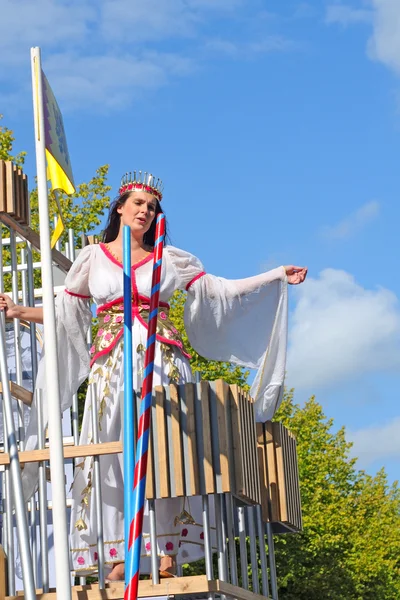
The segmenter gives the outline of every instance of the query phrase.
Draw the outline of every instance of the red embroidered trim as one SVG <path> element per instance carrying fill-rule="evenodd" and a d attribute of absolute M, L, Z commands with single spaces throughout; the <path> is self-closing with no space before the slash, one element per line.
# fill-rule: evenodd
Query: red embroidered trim
<path fill-rule="evenodd" d="M 205 275 L 206 275 L 206 272 L 203 271 L 196 275 L 186 286 L 186 291 L 188 291 L 191 286 L 200 278 Z"/>
<path fill-rule="evenodd" d="M 185 352 L 181 346 L 176 341 L 168 339 L 163 336 L 162 336 L 157 333 L 156 336 L 157 341 L 162 342 L 163 342 L 169 345 L 173 345 L 177 347 L 183 355 L 189 359 L 191 358 L 191 355 Z M 148 329 L 148 325 L 141 316 L 142 315 L 138 314 L 136 316 L 140 323 L 147 329 Z"/>
<path fill-rule="evenodd" d="M 113 263 L 122 268 L 123 266 L 110 252 L 107 248 L 104 243 L 100 242 L 99 245 L 102 250 L 104 253 Z"/>
<path fill-rule="evenodd" d="M 102 250 L 109 259 L 115 264 L 121 268 L 123 268 L 123 266 L 121 262 L 120 262 L 113 256 L 104 243 L 100 243 L 99 245 Z M 153 251 L 140 261 L 131 266 L 131 270 L 135 270 L 140 267 L 144 264 L 148 262 L 153 257 L 154 253 L 154 251 Z"/>
<path fill-rule="evenodd" d="M 91 297 L 92 296 L 88 296 L 75 293 L 70 291 L 66 289 L 65 288 L 65 292 L 70 295 L 76 297 L 83 299 L 90 299 Z"/>
<path fill-rule="evenodd" d="M 133 270 L 135 270 L 143 265 L 153 258 L 154 252 L 152 251 L 149 255 L 137 263 L 135 263 L 132 267 Z"/>
<path fill-rule="evenodd" d="M 138 306 L 139 300 L 139 294 L 136 280 L 136 276 L 135 271 L 132 267 L 131 274 L 131 281 L 133 296 L 132 301 L 133 299 L 133 307 L 132 305 L 133 311 L 132 309 L 133 316 L 135 316 L 139 314 Z"/>
<path fill-rule="evenodd" d="M 97 315 L 101 312 L 107 310 L 116 304 L 120 304 L 123 303 L 123 297 L 122 297 L 115 300 L 109 302 L 103 305 L 98 306 L 96 310 Z"/>
<path fill-rule="evenodd" d="M 99 305 L 96 311 L 97 315 L 101 312 L 107 310 L 116 304 L 123 304 L 123 297 L 121 297 L 100 306 Z M 147 297 L 143 295 L 139 295 L 138 298 L 142 303 L 145 303 L 150 305 L 150 299 Z M 158 306 L 163 307 L 169 309 L 170 305 L 169 304 L 164 302 L 160 302 Z"/>
<path fill-rule="evenodd" d="M 97 353 L 91 358 L 90 363 L 90 367 L 94 366 L 93 365 L 99 357 L 103 356 L 110 353 L 112 349 L 116 346 L 117 343 L 121 338 L 123 334 L 123 329 L 121 329 L 117 334 L 116 336 L 110 345 L 106 348 Z"/>
<path fill-rule="evenodd" d="M 150 298 L 147 297 L 139 294 L 139 299 L 142 303 L 146 303 L 150 305 Z M 160 301 L 159 304 L 159 305 L 168 309 L 170 308 L 170 305 L 168 303 Z"/>
<path fill-rule="evenodd" d="M 119 194 L 121 195 L 126 191 L 143 190 L 150 193 L 154 196 L 161 202 L 162 196 L 161 192 L 154 187 L 145 185 L 146 184 L 131 182 L 133 183 L 129 183 L 122 185 L 119 189 Z"/>
<path fill-rule="evenodd" d="M 114 348 L 123 335 L 123 329 L 121 329 L 108 347 L 93 355 L 90 361 L 90 366 L 91 368 L 98 358 L 105 355 L 110 353 Z M 176 346 L 185 357 L 189 359 L 191 358 L 191 355 L 185 352 L 181 346 L 176 342 L 174 340 L 170 340 L 158 334 L 156 334 L 157 341 Z M 138 312 L 135 316 L 144 327 L 148 330 L 148 324 L 144 320 Z"/>

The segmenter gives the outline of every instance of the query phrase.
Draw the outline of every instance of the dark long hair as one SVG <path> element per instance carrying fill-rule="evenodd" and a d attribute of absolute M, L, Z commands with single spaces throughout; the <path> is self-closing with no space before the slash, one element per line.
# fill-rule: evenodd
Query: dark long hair
<path fill-rule="evenodd" d="M 113 242 L 117 237 L 119 232 L 121 215 L 116 211 L 119 207 L 123 206 L 132 193 L 133 192 L 129 191 L 124 193 L 120 196 L 111 204 L 108 218 L 106 226 L 103 232 L 102 239 L 103 243 Z M 156 198 L 155 216 L 149 229 L 144 235 L 143 238 L 144 243 L 149 246 L 154 247 L 156 222 L 158 214 L 164 212 L 161 208 L 160 202 Z M 165 222 L 165 238 L 167 241 L 167 222 Z"/>

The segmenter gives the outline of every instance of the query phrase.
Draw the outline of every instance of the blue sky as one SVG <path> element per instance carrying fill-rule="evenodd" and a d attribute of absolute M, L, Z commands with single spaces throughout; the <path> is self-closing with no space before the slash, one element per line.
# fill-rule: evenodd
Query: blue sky
<path fill-rule="evenodd" d="M 110 163 L 110 182 L 115 192 L 123 172 L 137 168 L 151 171 L 165 181 L 164 205 L 174 243 L 200 256 L 209 272 L 231 278 L 245 277 L 283 263 L 309 266 L 308 284 L 292 290 L 288 383 L 296 388 L 296 399 L 301 402 L 314 393 L 338 426 L 345 425 L 361 466 L 372 472 L 385 464 L 391 480 L 399 478 L 400 438 L 399 378 L 400 364 L 400 284 L 397 276 L 400 169 L 400 3 L 396 0 L 355 0 L 347 3 L 262 0 L 35 0 L 2 1 L 2 35 L 0 41 L 0 112 L 4 114 L 3 124 L 15 130 L 17 149 L 28 149 L 27 173 L 34 176 L 34 162 L 29 47 L 41 45 L 44 69 L 62 109 L 76 182 L 88 180 L 100 164 Z"/>

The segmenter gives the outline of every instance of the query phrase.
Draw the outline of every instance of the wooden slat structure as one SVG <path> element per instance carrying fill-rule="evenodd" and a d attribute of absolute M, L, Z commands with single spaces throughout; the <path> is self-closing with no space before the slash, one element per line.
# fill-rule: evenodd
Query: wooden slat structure
<path fill-rule="evenodd" d="M 231 387 L 223 381 L 210 383 L 204 381 L 199 384 L 171 385 L 167 387 L 156 388 L 153 415 L 150 458 L 156 456 L 157 460 L 151 461 L 147 481 L 147 498 L 161 498 L 189 496 L 219 493 L 230 493 L 244 502 L 251 504 L 261 504 L 261 498 L 257 452 L 256 429 L 252 399 L 235 385 Z"/>
<path fill-rule="evenodd" d="M 271 421 L 264 423 L 257 423 L 257 434 L 259 461 L 260 477 L 262 492 L 262 513 L 264 522 L 271 522 L 275 533 L 299 532 L 302 528 L 301 504 L 296 443 L 295 436 L 280 423 Z"/>
<path fill-rule="evenodd" d="M 301 532 L 302 525 L 296 443 L 294 436 L 279 422 L 256 423 L 253 402 L 247 392 L 220 380 L 212 383 L 204 381 L 197 384 L 173 385 L 155 388 L 152 405 L 152 423 L 146 493 L 148 499 L 220 494 L 235 497 L 237 508 L 247 504 L 247 512 L 257 505 L 261 505 L 262 521 L 271 524 L 274 533 Z M 139 598 L 178 595 L 192 600 L 211 596 L 217 599 L 223 596 L 240 600 L 261 600 L 266 597 L 219 579 L 208 580 L 205 575 L 194 577 L 179 577 L 161 581 L 159 585 L 153 585 L 151 581 L 139 581 Z M 64 446 L 64 459 L 122 453 L 122 443 L 117 441 L 99 444 Z M 72 587 L 72 597 L 81 600 L 118 599 L 123 597 L 124 584 L 114 582 L 101 591 L 97 585 Z M 48 461 L 50 457 L 49 448 L 19 452 L 20 463 Z M 0 600 L 22 596 L 7 596 L 5 580 L 5 558 L 0 549 Z M 44 593 L 37 589 L 37 598 L 43 600 L 56 600 L 56 591 Z M 0 466 L 10 464 L 9 453 L 0 453 Z M 254 549 L 258 545 L 253 539 Z"/>
<path fill-rule="evenodd" d="M 23 172 L 21 168 L 9 161 L 0 160 L 0 212 L 6 212 L 16 220 L 22 224 L 28 225 L 29 213 L 29 198 L 27 177 Z"/>
<path fill-rule="evenodd" d="M 0 221 L 15 232 L 20 236 L 31 243 L 36 250 L 40 251 L 40 238 L 39 234 L 32 230 L 29 225 L 29 201 L 28 182 L 27 177 L 18 166 L 9 161 L 0 160 Z M 68 273 L 72 263 L 66 256 L 56 249 L 52 249 L 52 258 L 54 262 L 64 273 Z"/>
<path fill-rule="evenodd" d="M 249 395 L 237 386 L 231 386 L 220 380 L 212 383 L 204 381 L 198 384 L 173 385 L 156 388 L 153 398 L 153 411 L 146 494 L 148 499 L 190 496 L 219 493 L 230 493 L 240 501 L 250 505 L 261 504 L 264 523 L 273 523 L 274 533 L 298 532 L 302 530 L 301 508 L 296 440 L 291 432 L 278 422 L 255 423 L 253 402 Z M 73 458 L 118 453 L 122 453 L 122 443 L 117 441 L 106 443 L 64 447 L 64 458 Z M 20 463 L 24 463 L 49 460 L 49 448 L 19 452 Z M 11 382 L 11 391 L 13 396 L 29 404 L 33 396 L 30 392 Z M 9 464 L 10 460 L 8 453 L 0 453 L 0 466 Z"/>

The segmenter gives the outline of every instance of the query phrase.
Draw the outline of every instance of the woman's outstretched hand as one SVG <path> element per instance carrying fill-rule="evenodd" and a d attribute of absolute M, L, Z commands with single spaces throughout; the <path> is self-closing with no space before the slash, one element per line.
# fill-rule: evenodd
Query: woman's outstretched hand
<path fill-rule="evenodd" d="M 12 299 L 6 294 L 0 294 L 0 311 L 4 311 L 6 318 L 20 318 L 20 307 L 14 303 Z"/>
<path fill-rule="evenodd" d="M 284 267 L 286 272 L 287 278 L 288 283 L 294 285 L 301 284 L 305 280 L 308 271 L 307 267 L 302 267 L 290 265 Z"/>

